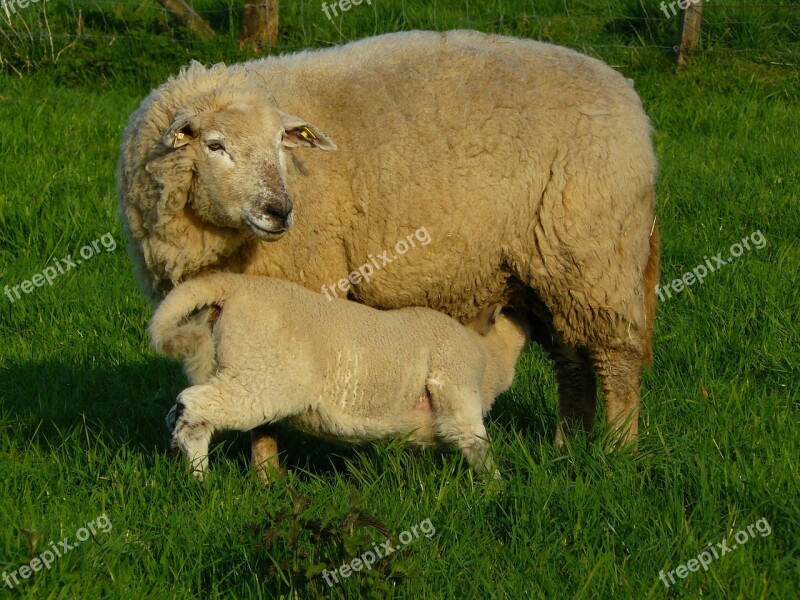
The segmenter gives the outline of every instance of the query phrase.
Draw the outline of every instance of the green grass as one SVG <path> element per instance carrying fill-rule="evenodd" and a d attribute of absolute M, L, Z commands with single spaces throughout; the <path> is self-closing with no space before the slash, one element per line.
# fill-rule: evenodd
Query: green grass
<path fill-rule="evenodd" d="M 289 478 L 265 489 L 247 469 L 247 437 L 228 434 L 215 446 L 210 479 L 200 485 L 167 456 L 163 416 L 185 383 L 178 365 L 153 356 L 145 332 L 151 310 L 136 288 L 116 212 L 115 169 L 122 128 L 142 97 L 192 57 L 208 62 L 247 58 L 234 44 L 240 12 L 217 0 L 194 3 L 221 34 L 209 43 L 193 42 L 152 4 L 51 1 L 47 5 L 51 37 L 3 35 L 24 30 L 19 22 L 0 25 L 0 284 L 15 286 L 110 231 L 118 243 L 12 304 L 3 293 L 0 312 L 0 569 L 11 572 L 104 513 L 113 524 L 18 585 L 9 598 L 383 597 L 414 598 L 793 598 L 800 587 L 800 330 L 800 225 L 798 168 L 800 119 L 800 10 L 746 8 L 708 2 L 703 50 L 688 69 L 676 70 L 665 47 L 672 46 L 678 22 L 639 2 L 581 2 L 567 11 L 559 1 L 474 3 L 374 1 L 329 24 L 316 3 L 284 3 L 279 49 L 322 45 L 396 29 L 469 27 L 559 42 L 602 57 L 634 80 L 654 125 L 660 170 L 658 208 L 663 240 L 662 284 L 669 282 L 758 229 L 768 241 L 764 249 L 751 251 L 658 306 L 655 367 L 644 376 L 640 453 L 605 455 L 595 435 L 560 454 L 552 448 L 557 392 L 551 367 L 538 348 L 525 352 L 514 388 L 498 400 L 488 423 L 504 481 L 502 490 L 474 480 L 457 452 L 414 452 L 395 445 L 346 449 L 288 435 Z M 349 562 L 385 538 L 358 511 L 396 535 L 429 518 L 436 530 L 330 590 L 317 572 Z M 658 572 L 671 570 L 760 519 L 768 521 L 772 534 L 756 537 L 666 590 Z M 34 33 L 45 31 L 39 7 L 21 15 Z"/>

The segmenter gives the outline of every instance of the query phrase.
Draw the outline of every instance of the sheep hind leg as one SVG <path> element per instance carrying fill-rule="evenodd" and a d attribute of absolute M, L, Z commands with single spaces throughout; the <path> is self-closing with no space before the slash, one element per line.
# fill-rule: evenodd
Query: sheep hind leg
<path fill-rule="evenodd" d="M 559 403 L 558 420 L 555 436 L 555 445 L 562 449 L 568 439 L 578 428 L 590 433 L 594 421 L 597 401 L 597 386 L 595 372 L 588 352 L 581 349 L 575 349 L 563 341 L 560 334 L 554 330 L 552 315 L 541 300 L 531 289 L 521 302 L 527 306 L 529 319 L 532 327 L 532 340 L 540 344 L 553 362 L 558 386 Z"/>
<path fill-rule="evenodd" d="M 591 431 L 595 417 L 596 405 L 596 380 L 595 373 L 587 352 L 580 350 L 575 350 L 563 345 L 549 352 L 555 363 L 556 376 L 558 384 L 559 402 L 559 420 L 555 438 L 556 447 L 564 447 L 567 438 L 571 437 L 577 429 L 581 429 L 587 433 Z"/>
<path fill-rule="evenodd" d="M 643 363 L 641 354 L 629 350 L 607 349 L 592 350 L 592 357 L 601 380 L 606 422 L 610 432 L 609 442 L 611 447 L 634 446 L 638 435 L 638 425 L 640 405 L 640 389 Z"/>
<path fill-rule="evenodd" d="M 429 381 L 428 385 L 433 409 L 436 416 L 436 428 L 438 436 L 444 441 L 456 445 L 463 453 L 468 463 L 478 475 L 500 479 L 500 473 L 494 466 L 489 445 L 489 438 L 483 422 L 481 397 L 476 391 L 459 390 L 455 386 Z"/>

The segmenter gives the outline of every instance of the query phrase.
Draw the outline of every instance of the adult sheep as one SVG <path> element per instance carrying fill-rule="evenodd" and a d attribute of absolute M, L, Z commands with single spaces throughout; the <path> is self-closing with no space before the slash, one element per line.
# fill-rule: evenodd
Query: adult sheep
<path fill-rule="evenodd" d="M 124 137 L 118 175 L 122 215 L 142 284 L 156 303 L 178 282 L 217 269 L 289 279 L 316 291 L 326 290 L 370 261 L 380 268 L 348 290 L 350 299 L 383 309 L 425 305 L 466 322 L 493 303 L 526 309 L 555 365 L 559 389 L 558 444 L 573 425 L 591 427 L 595 410 L 597 374 L 602 384 L 606 420 L 621 442 L 632 442 L 637 435 L 642 365 L 649 361 L 660 248 L 653 203 L 656 166 L 649 123 L 631 83 L 604 63 L 571 50 L 539 42 L 466 31 L 390 33 L 337 47 L 208 68 L 195 63 L 150 94 L 132 116 Z M 382 264 L 373 260 L 422 225 L 432 241 Z M 254 459 L 257 463 L 275 452 L 274 438 L 264 430 L 254 437 Z"/>

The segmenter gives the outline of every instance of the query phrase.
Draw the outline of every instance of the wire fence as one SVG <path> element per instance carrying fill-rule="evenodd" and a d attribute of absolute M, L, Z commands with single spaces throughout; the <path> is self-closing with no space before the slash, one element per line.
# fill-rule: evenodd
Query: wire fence
<path fill-rule="evenodd" d="M 676 0 L 587 0 L 577 5 L 566 0 L 465 2 L 365 0 L 330 18 L 324 6 L 339 5 L 339 0 L 293 0 L 280 3 L 279 41 L 273 46 L 265 46 L 263 52 L 286 51 L 329 45 L 384 32 L 415 28 L 434 29 L 468 28 L 533 38 L 558 43 L 597 53 L 616 50 L 667 54 L 676 50 L 679 15 Z M 155 0 L 128 1 L 93 0 L 0 0 L 0 68 L 17 70 L 49 61 L 53 62 L 82 43 L 114 45 L 120 41 L 154 39 L 191 48 L 200 42 L 175 23 L 169 12 Z M 721 53 L 741 55 L 762 55 L 775 64 L 800 64 L 800 2 L 742 3 L 704 0 L 700 53 Z M 237 41 L 244 0 L 191 0 L 187 3 L 216 30 L 215 43 Z"/>

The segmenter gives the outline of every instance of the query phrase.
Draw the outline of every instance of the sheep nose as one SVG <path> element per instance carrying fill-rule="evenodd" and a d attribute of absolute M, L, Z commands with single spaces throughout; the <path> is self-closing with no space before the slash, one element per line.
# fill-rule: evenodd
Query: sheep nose
<path fill-rule="evenodd" d="M 279 206 L 271 205 L 267 207 L 266 212 L 271 215 L 281 220 L 281 221 L 285 221 L 289 215 L 292 211 L 292 207 L 284 205 Z"/>

